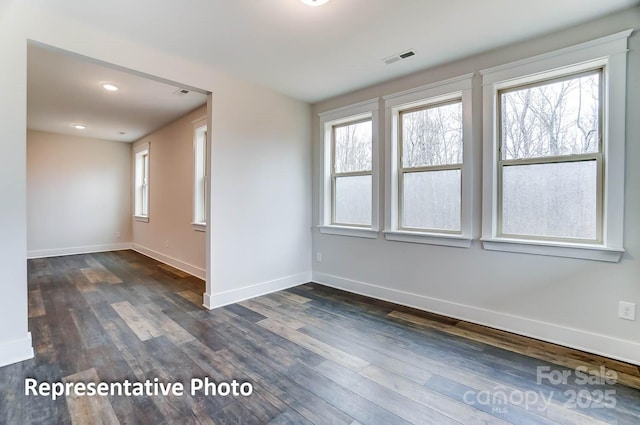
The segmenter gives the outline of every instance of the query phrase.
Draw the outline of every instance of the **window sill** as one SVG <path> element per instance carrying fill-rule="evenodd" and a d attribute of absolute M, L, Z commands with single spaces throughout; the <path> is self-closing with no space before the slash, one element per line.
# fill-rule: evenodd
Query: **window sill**
<path fill-rule="evenodd" d="M 527 240 L 518 240 L 502 238 L 481 238 L 485 250 L 522 253 L 581 259 L 610 262 L 619 262 L 623 253 L 626 252 L 621 248 L 612 248 L 601 245 L 576 244 L 570 243 Z"/>
<path fill-rule="evenodd" d="M 373 239 L 377 239 L 378 235 L 378 230 L 370 228 L 351 227 L 345 226 L 323 225 L 319 225 L 318 228 L 321 233 L 326 234 L 339 235 L 344 236 L 366 238 Z"/>
<path fill-rule="evenodd" d="M 135 221 L 148 223 L 149 221 L 149 216 L 141 216 L 137 215 L 135 216 L 134 217 Z"/>
<path fill-rule="evenodd" d="M 192 222 L 193 230 L 195 231 L 202 232 L 206 232 L 206 223 L 200 223 Z"/>
<path fill-rule="evenodd" d="M 434 233 L 418 232 L 399 230 L 388 230 L 383 232 L 387 241 L 392 241 L 405 242 L 455 247 L 466 248 L 470 248 L 472 241 L 470 238 L 459 235 L 442 234 Z"/>

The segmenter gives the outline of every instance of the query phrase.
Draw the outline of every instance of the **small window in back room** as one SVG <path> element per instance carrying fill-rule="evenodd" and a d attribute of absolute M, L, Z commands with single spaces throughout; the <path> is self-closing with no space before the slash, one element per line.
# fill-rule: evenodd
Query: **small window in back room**
<path fill-rule="evenodd" d="M 194 187 L 193 220 L 194 230 L 203 231 L 206 229 L 207 215 L 206 211 L 207 191 L 207 130 L 206 119 L 204 118 L 194 121 Z"/>
<path fill-rule="evenodd" d="M 148 142 L 138 146 L 134 149 L 135 155 L 134 159 L 135 163 L 135 185 L 134 189 L 135 207 L 134 213 L 136 220 L 148 222 L 149 218 L 149 172 L 150 158 L 149 153 L 150 151 Z"/>

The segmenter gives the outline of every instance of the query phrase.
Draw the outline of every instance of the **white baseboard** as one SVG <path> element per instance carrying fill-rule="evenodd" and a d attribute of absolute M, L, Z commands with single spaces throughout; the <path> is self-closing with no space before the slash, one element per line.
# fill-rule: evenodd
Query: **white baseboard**
<path fill-rule="evenodd" d="M 312 281 L 320 284 L 382 300 L 391 302 L 501 330 L 514 333 L 560 345 L 638 365 L 640 365 L 640 343 L 614 338 L 606 335 L 598 334 L 554 324 L 503 313 L 406 292 L 343 278 L 314 271 Z"/>
<path fill-rule="evenodd" d="M 120 243 L 97 245 L 84 246 L 78 247 L 62 248 L 42 250 L 31 250 L 27 252 L 27 258 L 30 259 L 51 257 L 73 255 L 112 251 L 132 249 L 132 243 L 128 243 Z"/>
<path fill-rule="evenodd" d="M 213 309 L 271 293 L 297 286 L 311 281 L 311 272 L 305 272 L 293 275 L 232 290 L 216 293 L 204 293 L 204 308 Z"/>
<path fill-rule="evenodd" d="M 16 340 L 0 343 L 0 367 L 26 360 L 34 357 L 34 353 L 32 343 L 31 333 L 29 331 L 26 336 L 23 338 Z"/>
<path fill-rule="evenodd" d="M 140 245 L 134 243 L 130 248 L 139 253 L 171 266 L 175 268 L 190 274 L 203 280 L 206 280 L 206 273 L 205 269 L 195 266 L 178 259 L 169 256 Z"/>

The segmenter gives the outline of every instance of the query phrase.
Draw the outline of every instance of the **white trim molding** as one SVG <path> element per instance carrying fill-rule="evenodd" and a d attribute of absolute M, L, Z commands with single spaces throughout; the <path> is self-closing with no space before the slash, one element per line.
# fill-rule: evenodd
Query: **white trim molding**
<path fill-rule="evenodd" d="M 380 179 L 379 174 L 380 165 L 379 148 L 379 97 L 369 100 L 327 111 L 319 114 L 320 122 L 320 131 L 321 149 L 319 169 L 320 178 L 319 197 L 319 227 L 320 233 L 355 237 L 376 238 L 379 230 Z M 355 227 L 332 224 L 332 185 L 331 180 L 332 152 L 331 148 L 332 130 L 334 126 L 360 119 L 371 119 L 372 129 L 372 168 L 371 172 L 372 184 L 371 226 Z"/>
<path fill-rule="evenodd" d="M 322 273 L 314 272 L 312 281 L 326 286 L 370 297 L 465 321 L 525 336 L 629 363 L 640 365 L 640 342 L 624 340 L 555 324 L 453 302 L 393 289 Z"/>
<path fill-rule="evenodd" d="M 61 248 L 41 250 L 31 250 L 27 252 L 27 258 L 29 259 L 53 257 L 63 256 L 84 254 L 115 251 L 132 249 L 132 243 L 128 242 L 126 243 L 120 243 L 95 245 L 76 247 Z"/>
<path fill-rule="evenodd" d="M 134 243 L 131 248 L 135 251 L 141 254 L 173 267 L 177 269 L 190 274 L 200 279 L 205 280 L 206 278 L 206 273 L 205 269 L 199 267 L 161 253 L 146 247 Z"/>
<path fill-rule="evenodd" d="M 626 93 L 628 38 L 634 30 L 627 30 L 621 32 L 544 54 L 480 71 L 483 79 L 483 165 L 482 239 L 485 250 L 493 250 L 614 262 L 619 261 L 625 251 L 623 242 L 625 169 Z M 499 171 L 498 167 L 499 147 L 498 91 L 503 89 L 573 74 L 600 67 L 603 73 L 602 102 L 604 106 L 602 129 L 604 164 L 603 180 L 602 213 L 599 219 L 603 233 L 598 241 L 574 243 L 566 240 L 529 240 L 525 237 L 499 235 Z"/>
<path fill-rule="evenodd" d="M 473 201 L 473 163 L 474 151 L 472 122 L 473 116 L 473 103 L 472 99 L 473 73 L 460 76 L 412 89 L 384 96 L 386 140 L 385 147 L 385 220 L 384 233 L 386 240 L 393 241 L 467 248 L 471 246 L 472 239 Z M 400 196 L 399 183 L 400 179 L 399 160 L 400 145 L 402 142 L 399 138 L 400 114 L 405 110 L 433 105 L 443 102 L 459 100 L 462 104 L 463 156 L 461 167 L 460 220 L 460 233 L 408 230 L 400 227 Z"/>
<path fill-rule="evenodd" d="M 497 251 L 523 253 L 538 255 L 544 255 L 571 258 L 575 258 L 611 262 L 619 262 L 624 250 L 614 249 L 610 249 L 606 247 L 581 244 L 564 243 L 560 242 L 552 244 L 546 241 L 542 242 L 533 240 L 519 240 L 515 241 L 511 239 L 499 238 L 493 238 L 488 240 L 482 239 L 484 249 L 492 251 Z"/>
<path fill-rule="evenodd" d="M 34 350 L 33 350 L 31 333 L 28 331 L 25 337 L 15 340 L 0 343 L 0 367 L 8 365 L 30 359 L 34 357 Z"/>
<path fill-rule="evenodd" d="M 469 237 L 464 237 L 460 235 L 435 234 L 424 232 L 415 232 L 400 230 L 395 230 L 391 231 L 385 230 L 384 235 L 386 240 L 391 241 L 414 243 L 435 245 L 465 248 L 469 248 L 472 243 L 472 239 Z"/>
<path fill-rule="evenodd" d="M 338 235 L 356 237 L 375 239 L 377 238 L 379 231 L 370 228 L 354 227 L 343 226 L 329 225 L 319 225 L 318 228 L 321 233 L 326 234 Z"/>
<path fill-rule="evenodd" d="M 232 304 L 249 299 L 301 285 L 311 281 L 311 272 L 303 272 L 294 275 L 259 283 L 236 289 L 221 292 L 205 293 L 204 298 L 203 306 L 210 310 Z"/>

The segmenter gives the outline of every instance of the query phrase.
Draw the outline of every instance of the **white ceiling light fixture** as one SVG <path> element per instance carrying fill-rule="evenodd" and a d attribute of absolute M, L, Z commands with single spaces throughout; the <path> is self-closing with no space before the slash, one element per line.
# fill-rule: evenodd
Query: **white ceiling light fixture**
<path fill-rule="evenodd" d="M 320 6 L 325 4 L 330 0 L 299 0 L 306 5 L 311 6 Z"/>
<path fill-rule="evenodd" d="M 117 91 L 118 89 L 118 87 L 112 84 L 106 83 L 104 84 L 102 84 L 102 86 L 105 90 L 110 91 Z"/>
<path fill-rule="evenodd" d="M 74 128 L 78 130 L 82 130 L 86 129 L 86 126 L 81 124 L 77 124 L 73 125 Z"/>

